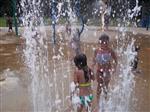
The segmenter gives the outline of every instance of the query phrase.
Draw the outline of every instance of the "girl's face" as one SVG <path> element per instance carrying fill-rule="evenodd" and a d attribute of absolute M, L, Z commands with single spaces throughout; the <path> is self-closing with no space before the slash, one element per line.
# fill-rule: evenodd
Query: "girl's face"
<path fill-rule="evenodd" d="M 104 48 L 107 47 L 108 47 L 109 40 L 108 42 L 108 40 L 99 40 L 99 46 Z"/>

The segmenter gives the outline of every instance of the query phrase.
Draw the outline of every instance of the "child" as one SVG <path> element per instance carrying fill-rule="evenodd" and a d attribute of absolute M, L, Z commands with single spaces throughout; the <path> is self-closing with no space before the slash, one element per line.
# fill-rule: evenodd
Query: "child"
<path fill-rule="evenodd" d="M 136 52 L 136 54 L 133 61 L 131 62 L 132 70 L 132 71 L 136 71 L 139 72 L 137 71 L 138 65 L 138 61 L 139 61 L 138 57 L 138 53 L 140 49 L 140 47 L 138 46 L 134 46 L 133 51 L 134 52 Z"/>
<path fill-rule="evenodd" d="M 97 89 L 97 98 L 99 102 L 99 98 L 101 93 L 102 88 L 105 88 L 104 91 L 107 96 L 108 83 L 109 84 L 111 76 L 110 75 L 111 70 L 112 72 L 112 68 L 111 61 L 114 60 L 115 62 L 115 64 L 117 64 L 117 60 L 116 56 L 114 52 L 109 46 L 109 36 L 105 34 L 102 34 L 99 39 L 99 44 L 97 45 L 99 45 L 97 49 L 96 49 L 94 53 L 93 63 L 92 67 L 94 71 L 94 67 L 97 63 L 97 75 L 96 73 L 97 77 L 96 76 L 97 80 L 97 84 L 98 82 Z"/>
<path fill-rule="evenodd" d="M 13 32 L 12 26 L 13 22 L 12 17 L 8 17 L 7 19 L 7 23 L 9 27 L 8 32 Z"/>
<path fill-rule="evenodd" d="M 83 109 L 86 109 L 88 111 L 90 109 L 92 100 L 93 100 L 93 97 L 91 85 L 91 80 L 94 80 L 94 75 L 93 75 L 91 70 L 88 66 L 87 63 L 87 59 L 85 54 L 78 54 L 80 55 L 76 55 L 74 58 L 74 62 L 76 67 L 77 67 L 75 71 L 74 72 L 74 82 L 76 86 L 76 89 L 79 88 L 79 95 L 80 101 L 80 105 L 77 110 L 79 111 L 77 112 L 82 112 Z"/>

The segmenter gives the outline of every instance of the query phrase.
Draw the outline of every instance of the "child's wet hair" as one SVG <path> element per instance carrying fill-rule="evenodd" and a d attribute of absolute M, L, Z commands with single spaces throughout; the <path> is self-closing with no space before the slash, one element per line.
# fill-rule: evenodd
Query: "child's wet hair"
<path fill-rule="evenodd" d="M 74 57 L 74 62 L 76 66 L 80 69 L 81 69 L 86 66 L 87 66 L 87 58 L 85 54 L 82 53 L 77 55 Z"/>
<path fill-rule="evenodd" d="M 79 70 L 83 70 L 84 74 L 85 81 L 88 82 L 89 80 L 89 74 L 87 66 L 87 58 L 85 54 L 78 54 L 80 55 L 76 55 L 74 59 L 74 62 L 76 66 L 77 66 Z"/>
<path fill-rule="evenodd" d="M 105 34 L 103 34 L 99 37 L 99 41 L 100 41 L 104 42 L 109 41 L 109 36 L 108 35 L 104 33 Z"/>

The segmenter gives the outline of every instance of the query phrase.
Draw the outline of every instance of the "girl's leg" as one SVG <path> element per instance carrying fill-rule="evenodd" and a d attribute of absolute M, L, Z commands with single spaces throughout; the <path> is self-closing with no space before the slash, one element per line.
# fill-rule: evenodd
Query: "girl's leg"
<path fill-rule="evenodd" d="M 91 112 L 92 110 L 92 102 L 89 102 L 88 105 L 87 109 L 86 107 L 86 112 Z"/>
<path fill-rule="evenodd" d="M 106 72 L 106 77 L 104 79 L 105 84 L 106 88 L 107 89 L 108 89 L 109 83 L 111 78 L 110 73 L 109 71 L 107 74 Z"/>
<path fill-rule="evenodd" d="M 102 86 L 101 85 L 103 84 L 98 82 L 97 89 L 97 99 L 99 100 L 102 89 Z"/>
<path fill-rule="evenodd" d="M 111 76 L 110 78 L 110 73 L 107 73 L 105 78 L 104 76 L 103 89 L 104 87 L 105 98 L 107 98 L 108 88 L 110 80 Z"/>
<path fill-rule="evenodd" d="M 78 107 L 77 112 L 82 112 L 83 108 L 83 105 L 82 104 Z"/>

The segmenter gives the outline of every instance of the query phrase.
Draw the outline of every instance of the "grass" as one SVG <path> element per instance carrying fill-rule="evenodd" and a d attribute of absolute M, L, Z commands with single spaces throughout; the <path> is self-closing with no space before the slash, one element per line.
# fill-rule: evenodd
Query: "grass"
<path fill-rule="evenodd" d="M 100 19 L 102 18 L 99 17 L 97 18 L 90 18 L 88 22 L 85 24 L 90 25 L 98 26 L 101 25 Z M 6 27 L 7 26 L 6 23 L 6 19 L 4 17 L 0 17 L 0 27 Z M 53 24 L 52 23 L 52 22 L 51 18 L 45 17 L 44 18 L 44 22 L 45 26 Z M 58 20 L 56 24 L 59 25 L 57 24 L 62 25 L 66 23 L 66 18 L 63 18 L 63 17 L 59 19 L 59 22 Z M 116 25 L 115 20 L 111 20 L 110 22 L 110 26 L 115 26 Z M 79 21 L 77 21 L 72 24 L 81 25 L 81 22 Z M 21 26 L 19 24 L 18 22 L 18 26 Z"/>
<path fill-rule="evenodd" d="M 5 18 L 1 17 L 0 18 L 0 27 L 6 27 L 6 22 Z"/>
<path fill-rule="evenodd" d="M 101 20 L 100 19 L 102 18 L 99 17 L 97 18 L 90 18 L 86 24 L 89 25 L 97 26 L 101 25 Z M 7 26 L 6 21 L 7 20 L 3 17 L 0 17 L 0 27 L 6 27 Z M 45 26 L 50 25 L 51 25 L 52 21 L 51 18 L 49 18 L 45 17 L 44 20 L 44 22 Z M 66 19 L 64 18 L 60 18 L 59 21 L 58 20 L 56 24 L 58 25 L 58 24 L 62 25 L 66 23 Z M 117 26 L 117 21 L 115 19 L 111 19 L 109 26 Z M 78 21 L 73 24 L 80 25 L 81 25 L 81 22 L 79 21 Z M 18 22 L 18 26 L 21 26 L 19 24 Z"/>

